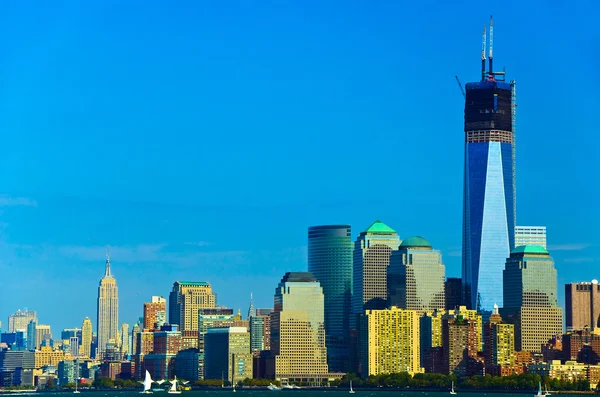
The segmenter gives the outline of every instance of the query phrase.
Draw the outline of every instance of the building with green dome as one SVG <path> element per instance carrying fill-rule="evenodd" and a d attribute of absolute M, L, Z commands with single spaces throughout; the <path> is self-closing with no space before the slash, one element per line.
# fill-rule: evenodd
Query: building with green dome
<path fill-rule="evenodd" d="M 444 283 L 445 279 L 445 267 L 442 262 L 442 256 L 440 250 L 434 250 L 431 245 L 424 237 L 416 236 L 404 239 L 398 249 L 391 254 L 390 265 L 387 269 L 387 286 L 388 306 L 394 306 L 405 309 L 429 311 L 445 309 Z"/>

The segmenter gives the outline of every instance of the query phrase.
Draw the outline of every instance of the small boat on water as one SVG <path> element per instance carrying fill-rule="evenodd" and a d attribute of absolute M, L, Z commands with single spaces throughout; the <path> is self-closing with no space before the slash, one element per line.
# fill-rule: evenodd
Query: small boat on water
<path fill-rule="evenodd" d="M 539 386 L 537 394 L 534 395 L 534 397 L 543 397 L 544 395 L 544 393 L 542 391 L 541 382 L 539 382 Z"/>
<path fill-rule="evenodd" d="M 545 394 L 543 395 L 547 396 L 551 396 L 551 395 L 548 390 L 547 387 L 547 385 L 545 385 Z"/>
<path fill-rule="evenodd" d="M 143 394 L 152 394 L 152 390 L 151 388 L 153 381 L 148 370 L 146 370 L 145 377 L 144 381 L 139 382 L 142 383 L 144 388 L 140 393 Z"/>
<path fill-rule="evenodd" d="M 277 386 L 272 384 L 271 382 L 268 387 L 267 385 L 268 390 L 273 391 L 280 391 L 280 390 Z"/>
<path fill-rule="evenodd" d="M 181 391 L 177 389 L 177 386 L 178 382 L 176 376 L 175 376 L 173 381 L 169 382 L 171 383 L 171 386 L 169 390 L 168 391 L 169 394 L 181 394 Z"/>
<path fill-rule="evenodd" d="M 450 393 L 451 395 L 455 395 L 457 394 L 454 389 L 454 382 L 452 382 L 451 390 Z"/>
<path fill-rule="evenodd" d="M 352 385 L 352 381 L 350 381 L 350 387 L 349 392 L 350 394 L 354 394 L 355 392 L 353 389 Z"/>

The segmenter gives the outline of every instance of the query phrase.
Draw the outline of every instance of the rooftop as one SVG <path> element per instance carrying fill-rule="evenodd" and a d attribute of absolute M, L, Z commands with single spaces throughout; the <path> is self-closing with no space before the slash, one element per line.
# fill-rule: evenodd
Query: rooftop
<path fill-rule="evenodd" d="M 367 228 L 364 232 L 365 233 L 372 233 L 379 234 L 377 233 L 386 234 L 394 234 L 397 232 L 379 220 L 377 220 Z"/>
<path fill-rule="evenodd" d="M 516 254 L 520 253 L 527 254 L 542 254 L 549 255 L 549 253 L 544 247 L 535 245 L 524 245 L 516 247 L 511 251 L 511 254 Z"/>
<path fill-rule="evenodd" d="M 431 244 L 424 238 L 420 236 L 412 236 L 414 237 L 409 237 L 403 240 L 399 247 L 400 249 L 405 248 L 418 248 L 416 247 L 423 248 L 432 248 Z"/>
<path fill-rule="evenodd" d="M 308 272 L 287 272 L 284 276 L 281 281 L 281 283 L 290 282 L 317 282 L 317 280 L 312 273 Z"/>
<path fill-rule="evenodd" d="M 175 285 L 179 285 L 189 287 L 194 287 L 192 286 L 201 287 L 210 287 L 210 284 L 207 282 L 200 282 L 182 281 L 177 281 L 173 284 Z"/>

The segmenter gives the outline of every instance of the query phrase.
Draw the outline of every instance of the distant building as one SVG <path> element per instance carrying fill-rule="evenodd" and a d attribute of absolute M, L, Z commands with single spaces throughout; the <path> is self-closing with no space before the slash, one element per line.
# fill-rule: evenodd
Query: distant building
<path fill-rule="evenodd" d="M 324 297 L 320 284 L 310 272 L 290 272 L 285 274 L 277 287 L 274 298 L 274 310 L 271 316 L 271 355 L 267 363 L 266 376 L 272 379 L 284 380 L 291 379 L 307 381 L 311 378 L 313 382 L 328 378 L 327 355 L 326 351 L 324 321 Z"/>
<path fill-rule="evenodd" d="M 534 245 L 541 246 L 547 250 L 546 241 L 546 226 L 516 226 L 515 231 L 515 247 L 527 245 Z"/>
<path fill-rule="evenodd" d="M 169 296 L 169 323 L 178 325 L 181 331 L 186 331 L 191 330 L 198 331 L 198 309 L 214 308 L 216 304 L 216 299 L 209 282 L 180 282 L 178 281 L 173 284 L 173 289 Z"/>
<path fill-rule="evenodd" d="M 521 351 L 528 351 L 534 353 L 541 353 L 543 345 L 554 336 L 562 334 L 562 310 L 557 305 L 556 271 L 553 260 L 546 249 L 540 246 L 521 246 L 512 250 L 510 256 L 506 261 L 506 265 L 503 275 L 504 297 L 504 308 L 500 311 L 504 320 L 515 325 L 515 349 Z"/>
<path fill-rule="evenodd" d="M 35 350 L 39 347 L 37 340 L 37 320 L 31 320 L 27 326 L 27 336 L 28 334 L 27 343 L 27 349 L 30 350 Z"/>
<path fill-rule="evenodd" d="M 125 323 L 124 322 L 121 326 L 120 339 L 120 352 L 123 359 L 124 359 L 130 354 L 129 337 L 129 325 Z"/>
<path fill-rule="evenodd" d="M 198 347 L 200 360 L 199 373 L 200 379 L 204 379 L 204 362 L 205 346 L 204 339 L 208 329 L 218 327 L 225 327 L 234 326 L 236 316 L 233 313 L 233 309 L 220 307 L 215 308 L 204 308 L 198 310 L 198 318 L 197 322 L 198 326 Z"/>
<path fill-rule="evenodd" d="M 192 382 L 199 379 L 199 358 L 198 349 L 192 348 L 179 351 L 175 358 L 175 373 L 178 378 L 188 380 Z"/>
<path fill-rule="evenodd" d="M 562 336 L 562 359 L 568 361 L 575 361 L 588 364 L 596 364 L 600 363 L 600 334 L 593 333 L 586 329 L 570 332 Z"/>
<path fill-rule="evenodd" d="M 154 332 L 154 347 L 153 351 L 155 354 L 159 354 L 176 355 L 181 349 L 182 336 L 180 331 L 170 331 L 163 330 Z"/>
<path fill-rule="evenodd" d="M 308 271 L 312 273 L 319 282 L 323 289 L 325 304 L 325 325 L 328 365 L 330 370 L 338 372 L 346 372 L 349 368 L 350 352 L 349 348 L 350 344 L 349 323 L 351 311 L 351 304 L 353 268 L 353 245 L 350 225 L 326 225 L 309 227 L 308 232 Z"/>
<path fill-rule="evenodd" d="M 462 282 L 461 278 L 447 278 L 444 285 L 446 302 L 445 307 L 446 310 L 452 310 L 461 305 L 462 305 Z"/>
<path fill-rule="evenodd" d="M 144 303 L 143 312 L 143 328 L 151 330 L 152 329 L 158 329 L 165 324 L 166 320 L 166 307 L 167 303 L 166 299 L 160 296 L 152 296 L 150 302 Z"/>
<path fill-rule="evenodd" d="M 488 321 L 484 326 L 484 353 L 486 369 L 486 373 L 493 367 L 513 367 L 515 364 L 514 351 L 515 353 L 514 329 L 514 325 L 503 323 L 498 311 L 498 306 L 496 305 L 493 312 Z"/>
<path fill-rule="evenodd" d="M 65 359 L 65 352 L 59 349 L 54 349 L 48 346 L 44 346 L 34 353 L 34 369 L 40 369 L 46 366 L 52 366 L 57 367 L 59 363 Z"/>
<path fill-rule="evenodd" d="M 73 357 L 79 357 L 79 337 L 75 336 L 74 337 L 70 337 L 69 340 L 70 352 Z"/>
<path fill-rule="evenodd" d="M 59 363 L 58 368 L 58 377 L 60 386 L 64 386 L 70 383 L 74 383 L 78 376 L 79 371 L 75 361 L 71 360 L 64 360 Z"/>
<path fill-rule="evenodd" d="M 483 375 L 483 361 L 478 356 L 479 346 L 478 331 L 478 323 L 474 320 L 468 319 L 459 315 L 453 318 L 445 318 L 442 320 L 443 352 L 443 363 L 442 368 L 444 373 L 449 374 L 453 374 L 459 377 L 478 375 Z"/>
<path fill-rule="evenodd" d="M 19 309 L 16 313 L 9 315 L 8 322 L 8 332 L 13 333 L 17 331 L 21 331 L 24 333 L 24 337 L 27 338 L 27 328 L 31 320 L 37 321 L 36 311 L 28 311 L 26 308 L 24 312 Z"/>
<path fill-rule="evenodd" d="M 420 359 L 421 365 L 425 370 L 426 372 L 435 373 L 439 373 L 441 364 L 442 330 L 442 319 L 446 312 L 442 310 L 434 310 L 436 311 L 422 313 L 419 320 L 420 324 Z"/>
<path fill-rule="evenodd" d="M 221 379 L 225 375 L 227 380 L 235 384 L 253 376 L 253 357 L 250 351 L 250 335 L 245 327 L 225 327 L 223 328 L 209 328 L 205 336 L 205 379 Z"/>
<path fill-rule="evenodd" d="M 391 309 L 377 310 L 367 310 L 366 315 L 361 318 L 361 323 L 359 327 L 361 334 L 360 339 L 362 343 L 360 351 L 361 363 L 361 376 L 365 378 L 371 375 L 375 375 L 406 372 L 413 374 L 423 372 L 420 363 L 420 328 L 419 311 L 409 310 L 392 307 Z"/>
<path fill-rule="evenodd" d="M 596 279 L 591 282 L 570 283 L 565 285 L 565 309 L 566 325 L 567 331 L 574 330 L 580 330 L 587 328 L 594 330 L 600 327 L 600 285 Z"/>
<path fill-rule="evenodd" d="M 97 319 L 98 353 L 99 357 L 103 358 L 108 343 L 112 340 L 113 343 L 118 340 L 119 327 L 118 314 L 118 289 L 116 280 L 111 272 L 110 261 L 110 255 L 108 251 L 105 267 L 105 273 L 100 282 L 98 290 L 97 311 Z"/>
<path fill-rule="evenodd" d="M 444 309 L 446 303 L 444 295 L 445 265 L 443 265 L 440 251 L 434 250 L 429 242 L 421 236 L 406 238 L 400 245 L 398 249 L 393 251 L 391 255 L 390 264 L 387 268 L 387 289 L 388 305 L 410 310 L 423 310 L 428 311 Z"/>

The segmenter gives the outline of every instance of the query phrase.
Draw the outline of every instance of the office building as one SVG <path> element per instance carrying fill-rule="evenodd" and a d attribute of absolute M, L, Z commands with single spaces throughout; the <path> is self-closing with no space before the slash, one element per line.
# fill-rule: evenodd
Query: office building
<path fill-rule="evenodd" d="M 105 265 L 105 273 L 100 282 L 98 290 L 97 311 L 98 356 L 103 359 L 106 347 L 109 342 L 115 343 L 118 339 L 119 328 L 118 319 L 118 289 L 116 279 L 111 273 L 110 260 L 110 254 L 107 249 L 107 257 Z"/>
<path fill-rule="evenodd" d="M 595 330 L 600 327 L 600 286 L 596 279 L 591 282 L 570 283 L 565 285 L 565 309 L 566 325 L 567 331 L 576 330 L 581 330 L 587 328 L 591 330 Z"/>
<path fill-rule="evenodd" d="M 65 351 L 58 349 L 54 349 L 48 346 L 43 346 L 39 350 L 34 352 L 34 369 L 40 369 L 45 366 L 50 366 L 57 367 L 59 362 L 65 360 Z"/>
<path fill-rule="evenodd" d="M 92 334 L 93 334 L 91 321 L 87 316 L 82 323 L 81 336 L 81 347 L 80 352 L 82 357 L 91 358 L 91 354 Z"/>
<path fill-rule="evenodd" d="M 198 348 L 200 360 L 199 369 L 199 373 L 200 379 L 204 379 L 204 357 L 205 351 L 204 338 L 209 328 L 226 327 L 234 326 L 236 317 L 233 313 L 233 309 L 221 307 L 217 307 L 215 308 L 206 308 L 198 310 Z"/>
<path fill-rule="evenodd" d="M 183 379 L 193 381 L 200 379 L 199 374 L 199 357 L 198 350 L 194 348 L 181 350 L 177 353 L 175 359 L 176 366 L 175 367 L 175 374 L 179 379 Z M 191 332 L 189 331 L 183 331 L 186 332 Z"/>
<path fill-rule="evenodd" d="M 534 245 L 541 246 L 547 250 L 546 241 L 546 226 L 516 226 L 515 231 L 515 247 L 526 245 Z"/>
<path fill-rule="evenodd" d="M 442 342 L 443 360 L 441 368 L 443 373 L 450 375 L 453 374 L 459 377 L 478 375 L 483 375 L 483 362 L 478 356 L 480 340 L 478 336 L 478 325 L 476 321 L 458 315 L 453 318 L 445 317 L 442 321 Z"/>
<path fill-rule="evenodd" d="M 325 305 L 325 324 L 328 366 L 331 371 L 342 372 L 348 371 L 350 355 L 349 347 L 350 343 L 349 324 L 351 309 L 353 259 L 353 245 L 350 225 L 326 225 L 309 227 L 308 232 L 308 271 L 312 273 L 319 282 L 323 290 Z"/>
<path fill-rule="evenodd" d="M 521 246 L 512 250 L 510 256 L 506 261 L 506 267 L 503 273 L 504 297 L 504 306 L 501 313 L 505 321 L 515 325 L 515 350 L 540 353 L 543 345 L 554 336 L 562 334 L 562 310 L 557 305 L 557 275 L 553 260 L 546 249 L 540 246 Z"/>
<path fill-rule="evenodd" d="M 143 312 L 143 325 L 144 329 L 160 329 L 161 326 L 165 324 L 166 320 L 166 299 L 160 296 L 152 296 L 150 302 L 144 303 Z"/>
<path fill-rule="evenodd" d="M 216 299 L 208 282 L 180 282 L 178 281 L 173 284 L 173 288 L 169 298 L 169 323 L 172 325 L 178 325 L 181 331 L 193 330 L 198 332 L 198 313 L 199 309 L 214 308 L 216 304 Z"/>
<path fill-rule="evenodd" d="M 27 349 L 31 351 L 35 350 L 38 348 L 37 339 L 37 331 L 36 333 L 37 325 L 37 320 L 31 320 L 27 326 L 27 334 L 28 336 L 26 344 L 27 344 Z"/>
<path fill-rule="evenodd" d="M 387 285 L 388 305 L 404 309 L 426 311 L 443 310 L 446 304 L 444 292 L 445 270 L 440 251 L 434 250 L 429 242 L 422 237 L 416 236 L 403 240 L 398 249 L 392 252 L 390 264 L 387 268 Z"/>
<path fill-rule="evenodd" d="M 452 310 L 461 305 L 462 305 L 462 282 L 461 278 L 447 278 L 444 285 L 446 303 L 445 310 Z"/>
<path fill-rule="evenodd" d="M 435 310 L 430 312 L 427 311 L 422 313 L 419 320 L 420 326 L 420 358 L 421 366 L 429 373 L 440 373 L 442 346 L 442 319 L 446 312 L 442 310 Z"/>
<path fill-rule="evenodd" d="M 78 328 L 66 328 L 61 331 L 61 340 L 68 340 L 72 337 L 78 337 L 81 341 L 82 334 L 82 330 Z"/>
<path fill-rule="evenodd" d="M 562 357 L 557 357 L 568 361 L 572 360 L 588 364 L 598 364 L 600 361 L 600 334 L 591 332 L 587 329 L 569 332 L 566 334 L 562 335 Z"/>
<path fill-rule="evenodd" d="M 32 319 L 33 320 L 37 321 L 36 311 L 28 311 L 26 308 L 23 312 L 19 309 L 13 314 L 9 315 L 8 322 L 8 332 L 13 333 L 17 331 L 21 331 L 25 332 L 25 337 L 27 337 L 26 333 L 27 327 Z"/>
<path fill-rule="evenodd" d="M 328 372 L 324 323 L 324 297 L 320 284 L 310 272 L 288 272 L 283 277 L 276 290 L 274 298 L 274 310 L 271 314 L 271 355 L 267 361 L 266 376 L 273 379 L 284 380 L 290 379 L 307 381 L 311 378 L 313 382 L 328 378 Z"/>
<path fill-rule="evenodd" d="M 180 331 L 176 330 L 176 325 L 173 329 L 167 330 L 162 330 L 154 332 L 154 336 L 153 340 L 154 346 L 153 352 L 156 354 L 160 354 L 175 355 L 181 350 L 182 339 L 182 335 Z"/>
<path fill-rule="evenodd" d="M 514 354 L 515 350 L 514 335 L 514 325 L 503 322 L 498 310 L 498 306 L 496 305 L 493 312 L 488 321 L 484 326 L 484 352 L 486 372 L 491 372 L 492 367 L 511 367 L 515 365 L 515 361 Z M 501 373 L 502 371 L 495 370 L 496 373 Z"/>
<path fill-rule="evenodd" d="M 359 328 L 363 334 L 359 339 L 362 343 L 360 351 L 362 375 L 363 379 L 371 375 L 375 375 L 408 372 L 412 374 L 423 372 L 420 363 L 420 326 L 419 311 L 402 309 L 395 307 L 389 309 L 379 310 L 367 310 L 365 316 L 361 317 L 361 324 Z"/>
<path fill-rule="evenodd" d="M 205 336 L 205 379 L 221 379 L 226 375 L 226 379 L 235 384 L 253 376 L 253 357 L 250 351 L 250 335 L 246 327 L 225 327 L 223 328 L 209 328 Z"/>
<path fill-rule="evenodd" d="M 120 339 L 120 349 L 121 357 L 125 360 L 126 356 L 130 354 L 129 337 L 129 325 L 125 323 L 124 322 L 121 326 Z"/>
<path fill-rule="evenodd" d="M 485 72 L 485 48 L 482 49 L 482 73 L 480 82 L 466 84 L 464 116 L 465 146 L 463 217 L 462 279 L 466 305 L 483 313 L 491 313 L 494 304 L 503 301 L 503 291 L 501 283 L 504 262 L 514 246 L 514 234 L 516 215 L 516 194 L 514 138 L 513 132 L 514 126 L 515 84 L 504 81 L 504 73 L 493 72 L 492 53 L 490 44 L 489 71 Z"/>

